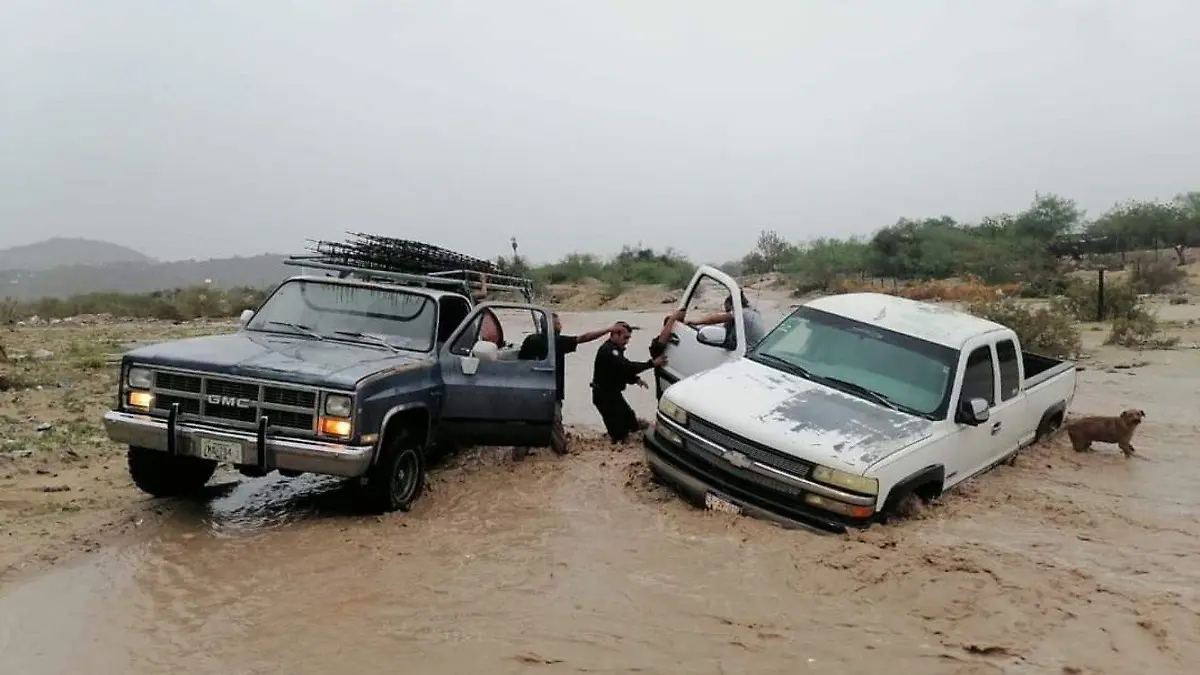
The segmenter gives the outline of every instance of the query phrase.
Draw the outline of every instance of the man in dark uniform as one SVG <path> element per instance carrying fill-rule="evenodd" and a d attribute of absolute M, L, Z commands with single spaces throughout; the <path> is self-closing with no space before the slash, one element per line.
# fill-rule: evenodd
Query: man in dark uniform
<path fill-rule="evenodd" d="M 644 425 L 639 421 L 623 395 L 625 387 L 630 384 L 646 387 L 646 383 L 638 376 L 643 372 L 655 367 L 661 367 L 666 364 L 666 357 L 662 355 L 644 362 L 631 362 L 623 355 L 633 329 L 625 322 L 619 322 L 613 326 L 609 339 L 597 351 L 592 382 L 593 402 L 603 421 L 608 435 L 613 443 L 623 443 L 631 433 L 641 430 Z"/>
<path fill-rule="evenodd" d="M 615 325 L 577 335 L 564 335 L 558 313 L 552 313 L 556 358 L 555 370 L 556 380 L 556 404 L 554 437 L 552 447 L 557 454 L 565 454 L 567 450 L 565 432 L 562 427 L 562 405 L 565 389 L 565 355 L 576 352 L 578 345 L 593 341 L 611 333 L 616 327 Z M 518 354 L 519 360 L 538 360 L 546 358 L 548 351 L 547 337 L 543 331 L 530 335 L 524 340 Z M 518 449 L 514 453 L 518 459 L 528 454 L 528 449 Z"/>
<path fill-rule="evenodd" d="M 655 359 L 664 354 L 671 338 L 675 324 L 685 318 L 686 310 L 681 308 L 675 311 L 664 318 L 662 330 L 650 341 L 649 352 L 651 359 Z M 663 392 L 656 367 L 655 379 L 656 391 L 656 398 L 661 398 Z"/>

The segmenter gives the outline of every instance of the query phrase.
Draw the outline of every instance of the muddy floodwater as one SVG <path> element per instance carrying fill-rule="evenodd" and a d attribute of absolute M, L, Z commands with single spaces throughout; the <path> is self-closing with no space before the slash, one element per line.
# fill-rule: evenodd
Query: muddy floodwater
<path fill-rule="evenodd" d="M 1078 456 L 1060 439 L 1029 450 L 1017 462 L 979 478 L 903 523 L 848 536 L 821 536 L 693 509 L 650 481 L 637 444 L 615 448 L 585 430 L 574 441 L 574 455 L 560 459 L 541 453 L 515 464 L 503 448 L 469 453 L 436 470 L 430 490 L 411 513 L 368 518 L 355 512 L 348 488 L 319 477 L 214 480 L 208 500 L 161 502 L 163 517 L 141 526 L 129 540 L 0 588 L 0 673 L 17 675 L 174 673 L 236 675 L 254 673 L 838 673 L 1194 673 L 1200 665 L 1200 451 L 1196 444 L 1200 350 L 1146 352 L 1134 369 L 1115 360 L 1083 370 L 1075 411 L 1103 413 L 1134 405 L 1148 412 L 1135 444 L 1143 458 L 1126 461 L 1113 447 Z M 567 421 L 583 430 L 599 422 L 587 396 L 594 343 L 568 359 Z M 648 329 L 660 325 L 659 313 L 564 314 L 568 330 L 582 331 L 625 317 Z M 630 399 L 644 417 L 653 413 L 652 391 L 634 390 Z M 649 329 L 636 333 L 630 355 L 644 356 Z"/>

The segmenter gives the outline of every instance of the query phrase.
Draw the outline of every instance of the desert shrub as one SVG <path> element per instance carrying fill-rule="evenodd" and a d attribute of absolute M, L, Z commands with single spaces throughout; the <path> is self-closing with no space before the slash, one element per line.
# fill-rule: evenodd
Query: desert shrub
<path fill-rule="evenodd" d="M 1061 296 L 1065 294 L 1069 285 L 1067 277 L 1056 273 L 1046 273 L 1033 276 L 1022 284 L 1016 295 L 1025 298 L 1051 298 Z"/>
<path fill-rule="evenodd" d="M 1187 295 L 1178 295 L 1170 298 L 1170 305 L 1188 305 L 1190 301 Z"/>
<path fill-rule="evenodd" d="M 615 299 L 624 293 L 625 289 L 625 283 L 619 274 L 613 272 L 609 272 L 604 275 L 604 286 L 601 294 L 603 302 L 608 302 Z"/>
<path fill-rule="evenodd" d="M 976 278 L 929 280 L 903 283 L 895 286 L 889 285 L 878 287 L 870 283 L 852 279 L 839 280 L 830 290 L 837 292 L 846 292 L 875 291 L 919 301 L 970 302 L 988 300 L 1019 295 L 1022 285 L 1014 283 L 995 285 L 987 284 Z"/>
<path fill-rule="evenodd" d="M 1075 358 L 1080 354 L 1081 340 L 1079 332 L 1060 301 L 1053 302 L 1050 307 L 1030 308 L 1008 298 L 977 299 L 968 306 L 967 312 L 1009 327 L 1016 333 L 1025 351 L 1061 358 Z"/>
<path fill-rule="evenodd" d="M 1186 272 L 1169 259 L 1142 261 L 1135 264 L 1130 274 L 1130 282 L 1139 293 L 1159 293 L 1178 284 L 1186 278 Z"/>
<path fill-rule="evenodd" d="M 145 293 L 122 293 L 102 292 L 79 295 L 66 298 L 48 298 L 27 303 L 18 303 L 11 311 L 13 320 L 30 318 L 36 316 L 45 319 L 63 318 L 84 315 L 108 315 L 125 318 L 172 320 L 189 320 L 199 318 L 219 318 L 235 316 L 245 309 L 257 307 L 264 298 L 264 290 L 249 288 L 222 289 L 207 287 L 194 287 Z"/>
<path fill-rule="evenodd" d="M 589 279 L 598 279 L 611 286 L 616 281 L 634 284 L 659 285 L 672 289 L 681 289 L 690 281 L 696 269 L 695 265 L 676 252 L 669 250 L 658 252 L 653 249 L 626 247 L 610 260 L 603 260 L 596 256 L 588 254 L 571 254 L 556 262 L 532 269 L 529 273 L 535 281 L 545 284 L 577 283 Z"/>
<path fill-rule="evenodd" d="M 19 306 L 16 300 L 12 298 L 4 298 L 0 300 L 0 325 L 4 325 L 13 326 L 18 319 Z"/>
<path fill-rule="evenodd" d="M 1139 306 L 1130 316 L 1124 316 L 1114 319 L 1110 333 L 1104 343 L 1132 348 L 1170 348 L 1178 343 L 1178 338 L 1162 335 L 1159 330 L 1159 326 L 1156 315 Z"/>
<path fill-rule="evenodd" d="M 841 292 L 846 292 L 839 281 L 829 284 L 802 277 L 795 281 L 792 288 L 792 295 L 795 297 L 801 297 L 824 291 Z"/>
<path fill-rule="evenodd" d="M 1099 290 L 1098 281 L 1091 279 L 1073 279 L 1068 285 L 1064 294 L 1064 302 L 1062 306 L 1075 318 L 1081 321 L 1097 321 Z M 1122 317 L 1128 318 L 1135 316 L 1140 303 L 1137 292 L 1131 284 L 1126 282 L 1106 282 L 1104 314 L 1101 320 L 1110 320 Z"/>

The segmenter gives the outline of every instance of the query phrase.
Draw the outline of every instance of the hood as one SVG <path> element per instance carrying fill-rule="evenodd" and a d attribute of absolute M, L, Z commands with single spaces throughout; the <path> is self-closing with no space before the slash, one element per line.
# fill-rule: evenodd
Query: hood
<path fill-rule="evenodd" d="M 849 472 L 862 473 L 869 467 L 908 446 L 932 435 L 934 425 L 928 420 L 888 408 L 794 375 L 770 368 L 746 358 L 741 358 L 672 385 L 663 395 L 690 413 L 736 434 L 797 458 Z"/>
<path fill-rule="evenodd" d="M 131 362 L 316 386 L 350 389 L 361 379 L 377 372 L 427 360 L 432 361 L 432 355 L 413 352 L 394 353 L 384 348 L 330 340 L 323 341 L 295 336 L 252 332 L 243 330 L 232 334 L 199 337 L 166 342 L 137 348 L 126 353 L 126 358 Z"/>

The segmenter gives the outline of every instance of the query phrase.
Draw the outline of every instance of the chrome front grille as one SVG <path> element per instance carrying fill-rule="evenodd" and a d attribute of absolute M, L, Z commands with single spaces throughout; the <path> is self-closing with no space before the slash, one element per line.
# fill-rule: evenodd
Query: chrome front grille
<path fill-rule="evenodd" d="M 268 417 L 268 428 L 309 433 L 316 433 L 317 409 L 320 398 L 317 390 L 248 380 L 173 371 L 155 370 L 152 392 L 154 396 L 154 410 L 164 414 L 169 413 L 173 403 L 178 403 L 180 414 L 194 420 L 226 426 L 255 428 L 261 416 Z"/>
<path fill-rule="evenodd" d="M 800 478 L 806 478 L 810 475 L 814 465 L 810 463 L 787 456 L 731 434 L 699 418 L 689 416 L 687 429 L 698 436 L 724 449 L 736 451 L 753 460 Z"/>

